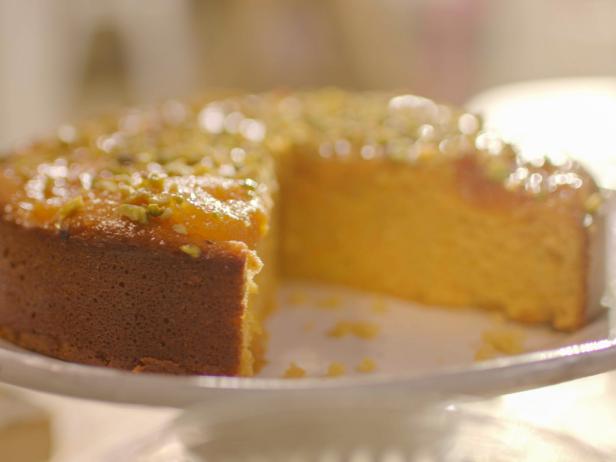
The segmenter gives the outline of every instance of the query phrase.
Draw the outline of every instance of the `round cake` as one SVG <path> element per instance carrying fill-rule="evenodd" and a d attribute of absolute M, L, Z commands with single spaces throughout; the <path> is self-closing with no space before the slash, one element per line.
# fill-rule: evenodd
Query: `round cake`
<path fill-rule="evenodd" d="M 479 117 L 411 94 L 355 93 L 328 89 L 297 93 L 274 92 L 213 101 L 169 102 L 60 128 L 56 137 L 32 144 L 4 157 L 0 166 L 0 335 L 19 346 L 65 360 L 145 372 L 252 376 L 259 368 L 267 343 L 263 322 L 273 309 L 277 281 L 283 278 L 311 279 L 379 292 L 426 304 L 492 309 L 520 322 L 548 324 L 559 330 L 575 330 L 592 317 L 602 295 L 604 230 L 601 195 L 589 174 L 570 160 L 558 166 L 545 159 L 525 162 L 512 146 L 483 131 Z"/>

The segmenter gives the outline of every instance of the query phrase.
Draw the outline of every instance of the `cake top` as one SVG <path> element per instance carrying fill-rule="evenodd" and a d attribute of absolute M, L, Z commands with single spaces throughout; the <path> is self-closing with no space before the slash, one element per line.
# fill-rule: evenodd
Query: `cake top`
<path fill-rule="evenodd" d="M 537 197 L 588 187 L 592 181 L 582 169 L 570 162 L 557 166 L 544 159 L 534 163 L 524 162 L 511 146 L 483 131 L 481 121 L 477 116 L 411 94 L 351 93 L 333 89 L 291 93 L 278 92 L 229 98 L 217 101 L 167 102 L 157 106 L 128 110 L 112 117 L 103 117 L 77 125 L 61 126 L 55 137 L 24 148 L 5 158 L 0 165 L 0 199 L 4 205 L 4 217 L 21 225 L 69 231 L 73 234 L 93 230 L 101 234 L 181 243 L 182 249 L 193 256 L 200 251 L 191 244 L 201 239 L 242 241 L 253 247 L 266 231 L 271 189 L 276 187 L 273 165 L 275 158 L 300 150 L 313 153 L 326 160 L 343 162 L 349 159 L 361 159 L 367 162 L 396 162 L 419 165 L 471 156 L 487 180 L 514 194 Z M 600 201 L 589 197 L 588 212 L 594 212 Z"/>

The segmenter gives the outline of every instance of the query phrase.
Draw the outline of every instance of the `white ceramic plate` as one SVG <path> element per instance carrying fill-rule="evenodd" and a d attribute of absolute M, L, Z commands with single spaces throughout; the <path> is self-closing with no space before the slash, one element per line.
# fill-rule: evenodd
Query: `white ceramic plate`
<path fill-rule="evenodd" d="M 560 382 L 616 368 L 616 343 L 611 313 L 607 310 L 583 330 L 571 335 L 555 333 L 546 328 L 526 328 L 505 324 L 513 329 L 523 330 L 525 354 L 475 363 L 474 358 L 485 330 L 502 329 L 489 313 L 471 310 L 427 308 L 393 299 L 377 302 L 378 306 L 386 306 L 386 314 L 374 309 L 374 296 L 337 288 L 291 283 L 283 287 L 280 294 L 281 309 L 268 321 L 271 335 L 269 362 L 258 378 L 182 377 L 144 374 L 138 375 L 115 370 L 66 363 L 21 350 L 0 342 L 0 380 L 13 384 L 51 392 L 93 399 L 144 404 L 179 406 L 199 401 L 237 396 L 243 394 L 292 392 L 326 388 L 344 390 L 350 387 L 373 387 L 377 389 L 427 390 L 436 393 L 472 394 L 501 393 Z M 378 326 L 379 335 L 369 340 L 352 337 L 332 338 L 326 334 L 338 321 L 360 321 Z M 503 107 L 503 93 L 511 90 L 505 89 L 477 99 L 473 108 Z M 279 378 L 292 361 L 307 370 L 307 378 L 292 380 Z M 327 368 L 333 361 L 344 364 L 348 371 L 342 378 L 323 378 Z M 377 363 L 373 374 L 357 373 L 354 368 L 366 357 Z M 514 92 L 513 101 L 517 101 L 536 87 L 530 86 Z M 615 225 L 610 223 L 609 241 L 614 243 Z M 607 250 L 609 259 L 613 247 L 610 243 Z"/>

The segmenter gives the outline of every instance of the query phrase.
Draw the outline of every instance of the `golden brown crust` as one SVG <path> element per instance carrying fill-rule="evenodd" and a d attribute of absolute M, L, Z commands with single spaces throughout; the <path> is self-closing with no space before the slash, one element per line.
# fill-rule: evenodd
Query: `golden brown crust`
<path fill-rule="evenodd" d="M 239 243 L 203 243 L 208 250 L 196 259 L 175 250 L 149 248 L 124 242 L 102 243 L 38 229 L 25 229 L 14 224 L 0 221 L 0 335 L 26 348 L 62 359 L 89 364 L 105 365 L 129 370 L 222 375 L 234 375 L 238 373 L 241 342 L 241 319 L 244 309 L 246 246 Z"/>

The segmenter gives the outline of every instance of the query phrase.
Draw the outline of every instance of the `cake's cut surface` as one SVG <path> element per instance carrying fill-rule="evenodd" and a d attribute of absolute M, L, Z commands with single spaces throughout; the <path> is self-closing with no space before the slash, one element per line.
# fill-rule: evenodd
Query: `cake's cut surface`
<path fill-rule="evenodd" d="M 528 322 L 552 322 L 557 328 L 570 329 L 582 324 L 585 314 L 587 274 L 590 261 L 588 231 L 582 224 L 586 212 L 581 202 L 588 192 L 571 189 L 564 193 L 537 197 L 521 191 L 510 192 L 484 174 L 480 158 L 436 159 L 417 166 L 395 165 L 388 161 L 326 160 L 295 156 L 291 170 L 282 176 L 283 199 L 290 204 L 283 208 L 283 263 L 286 274 L 293 277 L 327 281 L 390 294 L 428 304 L 447 306 L 473 306 L 504 311 L 511 318 Z"/>
<path fill-rule="evenodd" d="M 268 94 L 192 104 L 173 102 L 76 126 L 62 126 L 57 138 L 30 146 L 5 158 L 0 170 L 0 201 L 3 207 L 0 238 L 0 333 L 24 347 L 65 359 L 141 371 L 251 375 L 262 358 L 264 345 L 263 319 L 272 308 L 277 275 L 317 279 L 385 293 L 429 304 L 482 307 L 502 311 L 512 318 L 527 322 L 546 322 L 567 331 L 583 324 L 600 293 L 589 281 L 602 279 L 600 196 L 591 178 L 578 166 L 523 162 L 511 147 L 482 131 L 479 118 L 413 95 L 357 94 L 324 90 L 297 94 Z"/>

